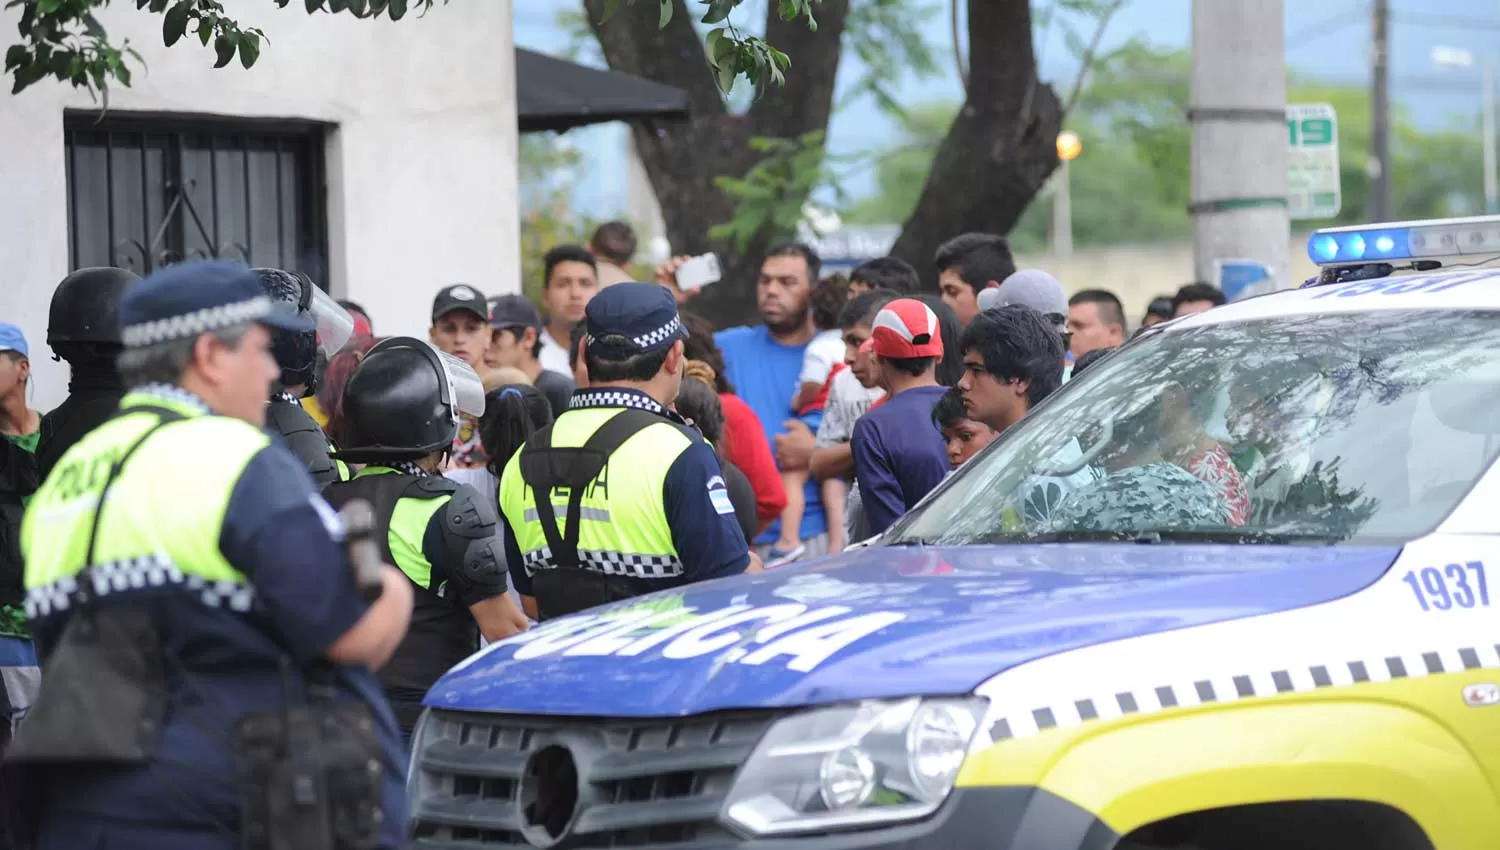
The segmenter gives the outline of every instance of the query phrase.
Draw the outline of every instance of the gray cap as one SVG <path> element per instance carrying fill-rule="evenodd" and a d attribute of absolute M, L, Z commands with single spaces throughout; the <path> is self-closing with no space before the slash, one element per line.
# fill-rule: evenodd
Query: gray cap
<path fill-rule="evenodd" d="M 982 311 L 1010 305 L 1026 306 L 1052 318 L 1059 327 L 1065 326 L 1069 307 L 1067 297 L 1060 283 L 1049 273 L 1036 269 L 1023 269 L 1014 273 L 998 286 L 983 290 L 978 296 L 978 305 Z"/>

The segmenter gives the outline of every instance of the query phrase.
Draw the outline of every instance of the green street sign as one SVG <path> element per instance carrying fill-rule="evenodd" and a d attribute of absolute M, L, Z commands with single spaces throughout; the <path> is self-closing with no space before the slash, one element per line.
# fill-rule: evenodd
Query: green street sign
<path fill-rule="evenodd" d="M 1289 210 L 1291 219 L 1321 219 L 1336 216 L 1341 208 L 1341 180 L 1336 113 L 1330 104 L 1289 104 L 1286 109 L 1289 146 L 1288 172 Z"/>

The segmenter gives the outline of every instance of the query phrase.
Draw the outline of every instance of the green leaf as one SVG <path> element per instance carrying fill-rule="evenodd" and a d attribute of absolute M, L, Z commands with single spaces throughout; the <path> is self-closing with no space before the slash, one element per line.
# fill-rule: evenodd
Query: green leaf
<path fill-rule="evenodd" d="M 160 14 L 165 10 L 168 4 L 169 0 L 149 0 L 149 10 L 153 13 Z"/>
<path fill-rule="evenodd" d="M 253 33 L 245 33 L 239 39 L 239 53 L 242 66 L 248 70 L 255 64 L 260 54 L 260 39 Z"/>
<path fill-rule="evenodd" d="M 213 24 L 211 20 L 205 18 L 200 20 L 198 28 L 198 35 L 203 46 L 207 46 L 211 41 L 213 34 Z"/>
<path fill-rule="evenodd" d="M 166 14 L 163 25 L 163 36 L 165 45 L 170 47 L 180 40 L 186 30 L 192 5 L 188 0 L 179 0 Z"/>
<path fill-rule="evenodd" d="M 20 67 L 28 61 L 29 57 L 29 52 L 25 46 L 17 44 L 10 47 L 6 52 L 4 69 L 8 72 L 15 68 Z"/>
<path fill-rule="evenodd" d="M 305 9 L 308 14 L 312 14 L 322 8 L 324 4 L 324 0 L 305 0 Z"/>
<path fill-rule="evenodd" d="M 387 9 L 390 19 L 397 22 L 403 18 L 407 11 L 407 0 L 389 0 Z"/>
<path fill-rule="evenodd" d="M 704 24 L 717 24 L 727 19 L 734 6 L 737 4 L 737 0 L 708 0 L 709 9 L 701 20 Z"/>
<path fill-rule="evenodd" d="M 738 61 L 734 62 L 724 62 L 717 68 L 715 74 L 717 82 L 721 91 L 727 94 L 732 90 L 735 79 L 739 73 Z"/>
<path fill-rule="evenodd" d="M 44 16 L 50 16 L 56 13 L 62 3 L 62 0 L 36 0 L 36 6 L 38 13 Z"/>
<path fill-rule="evenodd" d="M 675 4 L 675 0 L 660 0 L 659 19 L 659 29 L 665 29 L 671 21 L 673 17 Z"/>
<path fill-rule="evenodd" d="M 219 35 L 214 42 L 214 46 L 217 56 L 217 60 L 214 66 L 216 69 L 226 67 L 234 57 L 237 43 L 227 35 Z"/>

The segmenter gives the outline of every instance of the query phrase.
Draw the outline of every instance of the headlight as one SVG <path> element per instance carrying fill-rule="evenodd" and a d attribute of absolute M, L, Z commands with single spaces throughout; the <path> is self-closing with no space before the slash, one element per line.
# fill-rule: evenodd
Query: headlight
<path fill-rule="evenodd" d="M 723 820 L 753 837 L 866 826 L 922 818 L 935 811 L 949 795 L 986 706 L 982 698 L 913 698 L 893 701 L 874 701 L 816 709 L 780 720 L 769 730 L 737 777 L 724 805 Z"/>

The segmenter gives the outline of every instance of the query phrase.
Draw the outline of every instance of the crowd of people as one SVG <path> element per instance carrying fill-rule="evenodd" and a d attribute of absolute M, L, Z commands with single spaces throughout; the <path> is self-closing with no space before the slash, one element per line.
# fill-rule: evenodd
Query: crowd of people
<path fill-rule="evenodd" d="M 891 256 L 826 276 L 817 252 L 803 243 L 776 245 L 763 256 L 754 290 L 759 322 L 720 328 L 690 309 L 699 290 L 677 286 L 678 256 L 638 283 L 626 272 L 636 245 L 628 225 L 609 222 L 585 245 L 559 245 L 546 254 L 540 302 L 457 282 L 435 293 L 426 338 L 382 337 L 360 304 L 332 301 L 303 274 L 218 263 L 181 263 L 142 280 L 116 269 L 83 269 L 58 286 L 46 345 L 72 368 L 69 400 L 44 414 L 30 407 L 32 347 L 16 325 L 0 324 L 0 664 L 20 760 L 145 764 L 137 769 L 37 774 L 52 798 L 37 809 L 55 846 L 78 846 L 128 821 L 151 847 L 198 841 L 270 824 L 239 804 L 224 742 L 196 737 L 206 726 L 226 741 L 257 722 L 285 736 L 288 715 L 214 708 L 275 703 L 294 667 L 308 685 L 328 685 L 339 718 L 356 718 L 346 750 L 380 763 L 386 781 L 359 799 L 374 811 L 399 812 L 399 775 L 428 687 L 478 646 L 594 605 L 833 553 L 885 532 L 946 478 L 1063 384 L 1126 342 L 1130 334 L 1119 297 L 1100 288 L 1072 294 L 1045 270 L 1017 269 L 1003 237 L 964 233 L 944 245 L 934 259 L 941 294 L 921 293 L 918 269 Z M 362 579 L 332 570 L 343 525 L 335 510 L 370 505 L 375 559 Z M 1184 472 L 1220 489 L 1230 507 L 1248 507 L 1228 459 L 1211 446 L 1180 461 Z M 1219 290 L 1196 282 L 1152 303 L 1141 327 L 1224 303 Z M 133 619 L 116 605 L 77 619 L 110 595 L 149 601 L 152 619 Z M 135 672 L 106 680 L 120 691 L 85 699 L 101 668 Z M 166 722 L 160 741 L 108 732 Z M 167 680 L 150 676 L 151 650 L 175 666 Z M 78 624 L 125 637 L 117 646 L 81 635 Z M 375 818 L 361 828 L 393 836 L 398 825 Z M 325 663 L 356 667 L 356 675 L 317 673 Z M 198 824 L 162 830 L 159 820 Z"/>

